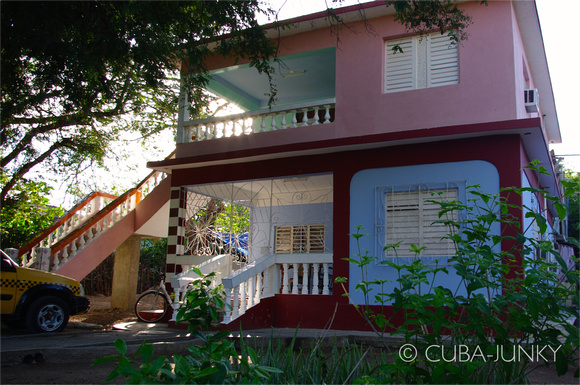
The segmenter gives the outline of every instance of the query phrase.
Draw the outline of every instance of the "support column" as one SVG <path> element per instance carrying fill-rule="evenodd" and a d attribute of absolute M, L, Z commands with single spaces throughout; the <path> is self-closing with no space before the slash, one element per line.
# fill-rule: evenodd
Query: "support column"
<path fill-rule="evenodd" d="M 116 249 L 115 256 L 112 288 L 111 307 L 123 310 L 133 310 L 135 305 L 139 269 L 140 249 L 140 237 L 136 235 L 132 235 Z"/>
<path fill-rule="evenodd" d="M 168 244 L 166 266 L 166 282 L 169 282 L 171 277 L 182 272 L 182 262 L 179 257 L 184 254 L 185 244 L 185 225 L 186 211 L 187 189 L 179 187 L 171 187 L 170 204 L 169 222 L 168 235 Z"/>

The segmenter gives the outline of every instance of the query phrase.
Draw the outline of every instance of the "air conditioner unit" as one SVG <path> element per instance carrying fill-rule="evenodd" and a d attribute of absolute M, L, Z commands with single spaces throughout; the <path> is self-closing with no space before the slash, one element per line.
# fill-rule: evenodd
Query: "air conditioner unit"
<path fill-rule="evenodd" d="M 526 111 L 529 113 L 534 112 L 539 112 L 539 94 L 537 89 L 527 89 L 525 90 L 524 91 L 524 99 Z"/>

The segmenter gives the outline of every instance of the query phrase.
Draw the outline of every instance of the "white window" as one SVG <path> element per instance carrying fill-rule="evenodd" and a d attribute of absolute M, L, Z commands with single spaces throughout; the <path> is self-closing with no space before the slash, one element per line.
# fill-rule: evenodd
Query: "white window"
<path fill-rule="evenodd" d="M 276 228 L 276 244 L 275 253 L 324 253 L 325 233 L 324 225 L 320 224 L 314 225 L 280 226 Z"/>
<path fill-rule="evenodd" d="M 447 220 L 458 221 L 459 215 L 458 211 L 450 212 L 440 218 L 441 205 L 434 202 L 448 202 L 461 200 L 460 186 L 464 182 L 444 182 L 440 183 L 377 187 L 377 203 L 379 203 L 376 229 L 377 235 L 377 255 L 381 255 L 386 259 L 396 262 L 395 258 L 406 258 L 402 262 L 407 264 L 409 258 L 413 259 L 418 256 L 411 250 L 411 244 L 420 248 L 424 247 L 419 256 L 426 263 L 432 263 L 436 258 L 441 265 L 447 262 L 442 259 L 453 256 L 455 252 L 454 242 L 445 238 L 453 229 L 441 222 Z M 383 250 L 385 246 L 395 244 L 401 242 L 400 246 L 396 249 L 390 248 Z"/>
<path fill-rule="evenodd" d="M 422 37 L 414 36 L 391 40 L 385 42 L 385 92 L 394 92 L 455 84 L 459 84 L 459 71 L 458 48 L 457 44 L 451 41 L 447 35 L 436 32 Z M 401 50 L 392 51 L 395 46 L 399 46 Z"/>

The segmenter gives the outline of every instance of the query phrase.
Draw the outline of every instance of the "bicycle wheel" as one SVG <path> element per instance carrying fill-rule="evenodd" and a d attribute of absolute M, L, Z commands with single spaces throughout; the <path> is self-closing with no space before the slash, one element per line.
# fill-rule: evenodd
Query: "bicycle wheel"
<path fill-rule="evenodd" d="M 169 304 L 163 293 L 155 291 L 150 291 L 141 295 L 138 299 L 135 305 L 135 311 L 136 315 L 141 322 L 152 323 L 157 322 L 163 319 L 169 311 Z"/>

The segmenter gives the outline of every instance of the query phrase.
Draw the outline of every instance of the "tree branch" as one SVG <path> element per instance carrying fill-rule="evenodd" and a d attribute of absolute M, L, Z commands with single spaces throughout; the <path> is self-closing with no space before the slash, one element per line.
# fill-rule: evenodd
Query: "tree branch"
<path fill-rule="evenodd" d="M 46 151 L 42 154 L 31 161 L 21 166 L 12 176 L 12 177 L 3 188 L 0 197 L 0 207 L 4 205 L 7 194 L 22 177 L 35 166 L 41 163 L 45 160 L 55 151 L 61 148 L 66 147 L 71 147 L 73 140 L 69 138 L 64 139 L 55 143 Z"/>
<path fill-rule="evenodd" d="M 31 144 L 33 139 L 39 135 L 70 126 L 86 126 L 91 124 L 93 120 L 97 120 L 120 115 L 124 112 L 123 105 L 117 104 L 113 110 L 98 112 L 85 116 L 79 114 L 60 117 L 52 123 L 30 129 L 24 137 L 18 142 L 10 153 L 0 160 L 0 167 L 5 167 L 11 162 Z M 26 124 L 35 123 L 31 118 L 29 122 L 25 122 L 26 119 L 22 118 L 21 124 Z M 47 117 L 47 121 L 51 120 Z"/>

